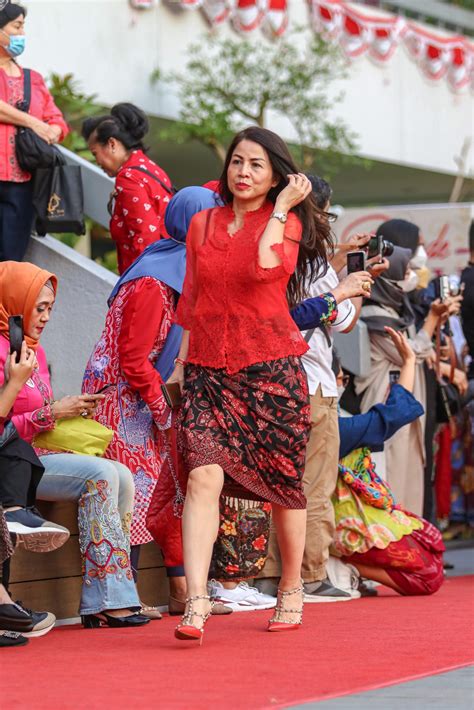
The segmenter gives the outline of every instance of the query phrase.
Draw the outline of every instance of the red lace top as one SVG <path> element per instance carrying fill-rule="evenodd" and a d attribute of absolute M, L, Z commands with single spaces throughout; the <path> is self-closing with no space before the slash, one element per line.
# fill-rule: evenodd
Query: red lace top
<path fill-rule="evenodd" d="M 258 245 L 273 210 L 273 205 L 267 201 L 259 210 L 246 213 L 243 228 L 230 237 L 227 228 L 234 218 L 232 206 L 218 207 L 198 213 L 192 219 L 187 238 L 187 267 L 184 285 L 177 312 L 177 322 L 190 332 L 188 362 L 214 368 L 224 368 L 230 373 L 234 373 L 254 363 L 273 360 L 294 355 L 300 356 L 309 349 L 290 315 L 286 295 L 287 283 L 296 266 L 302 230 L 301 223 L 295 214 L 289 213 L 283 242 L 272 247 L 281 259 L 281 264 L 272 268 L 262 268 L 258 261 Z"/>

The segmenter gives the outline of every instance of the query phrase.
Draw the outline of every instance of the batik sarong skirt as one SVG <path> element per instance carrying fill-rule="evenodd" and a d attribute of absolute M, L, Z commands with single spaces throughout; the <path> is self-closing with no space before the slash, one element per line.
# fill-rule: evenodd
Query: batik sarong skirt
<path fill-rule="evenodd" d="M 218 464 L 223 468 L 225 476 L 224 495 L 240 498 L 266 501 L 293 509 L 303 509 L 307 506 L 302 484 L 306 448 L 310 427 L 309 397 L 306 376 L 299 357 L 292 357 L 251 365 L 234 374 L 229 374 L 223 369 L 213 369 L 191 364 L 187 365 L 183 404 L 179 424 L 179 444 L 188 472 L 200 466 Z"/>

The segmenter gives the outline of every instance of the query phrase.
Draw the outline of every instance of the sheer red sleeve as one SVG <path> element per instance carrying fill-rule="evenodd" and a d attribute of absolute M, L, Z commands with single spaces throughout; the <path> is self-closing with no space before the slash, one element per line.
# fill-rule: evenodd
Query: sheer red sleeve
<path fill-rule="evenodd" d="M 261 281 L 274 281 L 291 275 L 294 271 L 296 267 L 302 232 L 302 226 L 298 217 L 294 214 L 290 212 L 285 228 L 283 243 L 272 244 L 271 248 L 278 256 L 281 263 L 276 266 L 268 268 L 262 267 L 258 261 L 258 251 L 257 253 L 256 278 Z"/>
<path fill-rule="evenodd" d="M 137 391 L 150 409 L 156 422 L 163 425 L 168 419 L 170 411 L 164 399 L 161 389 L 163 382 L 161 377 L 155 369 L 149 359 L 157 334 L 160 328 L 163 315 L 163 301 L 160 288 L 153 278 L 144 278 L 137 283 L 135 289 L 129 295 L 123 313 L 122 325 L 118 342 L 118 349 L 121 368 L 130 386 Z"/>
<path fill-rule="evenodd" d="M 192 219 L 189 228 L 186 240 L 186 273 L 183 287 L 183 291 L 179 299 L 176 315 L 176 322 L 183 327 L 184 330 L 191 330 L 194 309 L 196 298 L 196 251 L 199 240 L 203 238 L 204 223 L 202 219 L 203 212 L 195 214 Z"/>

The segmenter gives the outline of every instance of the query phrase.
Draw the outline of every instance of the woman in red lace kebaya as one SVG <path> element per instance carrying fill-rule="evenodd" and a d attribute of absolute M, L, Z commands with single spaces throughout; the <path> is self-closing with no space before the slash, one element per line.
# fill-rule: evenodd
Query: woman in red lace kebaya
<path fill-rule="evenodd" d="M 326 221 L 322 220 L 312 196 L 310 181 L 296 169 L 285 143 L 269 130 L 253 127 L 239 133 L 230 146 L 221 178 L 220 193 L 227 205 L 198 213 L 193 217 L 187 239 L 187 270 L 176 318 L 185 331 L 172 380 L 182 382 L 184 399 L 180 420 L 179 438 L 189 476 L 183 516 L 184 563 L 188 594 L 186 612 L 174 635 L 179 639 L 200 640 L 212 604 L 205 590 L 213 545 L 219 526 L 219 497 L 221 493 L 271 502 L 279 539 L 283 565 L 277 609 L 268 629 L 273 631 L 300 627 L 303 601 L 300 579 L 306 519 L 302 478 L 309 427 L 308 389 L 300 357 L 308 348 L 289 312 L 287 294 L 294 303 L 302 299 L 304 276 L 324 265 L 331 234 Z M 337 305 L 331 293 L 326 295 L 328 323 L 337 315 Z"/>
<path fill-rule="evenodd" d="M 109 115 L 90 118 L 84 122 L 82 132 L 98 164 L 110 176 L 116 178 L 110 226 L 111 237 L 116 242 L 119 274 L 123 273 L 150 244 L 167 235 L 164 225 L 164 216 L 168 202 L 174 191 L 169 177 L 160 167 L 146 156 L 143 144 L 143 139 L 148 131 L 148 121 L 144 113 L 134 105 L 121 103 L 114 106 Z"/>

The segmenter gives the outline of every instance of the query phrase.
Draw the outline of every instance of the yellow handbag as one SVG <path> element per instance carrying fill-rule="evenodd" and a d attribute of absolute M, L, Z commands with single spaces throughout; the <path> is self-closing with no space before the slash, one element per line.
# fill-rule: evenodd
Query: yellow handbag
<path fill-rule="evenodd" d="M 79 416 L 69 419 L 61 419 L 57 421 L 54 429 L 42 433 L 36 436 L 33 443 L 35 447 L 58 452 L 71 452 L 76 454 L 102 457 L 114 435 L 114 431 L 94 420 Z"/>

